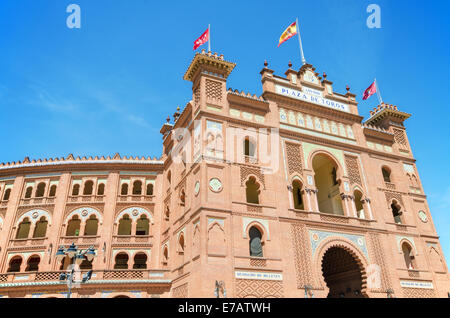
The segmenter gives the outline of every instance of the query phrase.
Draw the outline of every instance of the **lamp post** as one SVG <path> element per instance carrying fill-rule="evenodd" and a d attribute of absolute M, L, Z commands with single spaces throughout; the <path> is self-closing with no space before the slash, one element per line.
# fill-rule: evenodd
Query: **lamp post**
<path fill-rule="evenodd" d="M 304 286 L 305 292 L 305 298 L 309 298 L 308 297 L 309 292 L 311 294 L 311 298 L 314 298 L 313 287 L 310 285 L 306 285 Z"/>
<path fill-rule="evenodd" d="M 79 266 L 85 259 L 91 262 L 96 255 L 93 245 L 86 250 L 79 250 L 73 242 L 66 250 L 62 245 L 59 249 L 56 254 L 56 259 L 60 262 L 64 257 L 68 256 L 71 260 L 71 268 L 70 273 L 63 273 L 59 276 L 60 281 L 68 281 L 68 289 L 67 298 L 71 298 L 72 287 L 75 277 L 75 265 Z M 92 278 L 92 269 L 83 276 L 82 281 L 77 283 L 85 283 Z"/>
<path fill-rule="evenodd" d="M 387 298 L 394 298 L 394 292 L 393 290 L 389 288 L 389 290 L 388 288 L 386 292 L 387 294 Z"/>

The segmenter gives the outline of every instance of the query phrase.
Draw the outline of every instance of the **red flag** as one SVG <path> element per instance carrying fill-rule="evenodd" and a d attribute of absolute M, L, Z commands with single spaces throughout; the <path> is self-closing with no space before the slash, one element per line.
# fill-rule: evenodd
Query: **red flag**
<path fill-rule="evenodd" d="M 363 100 L 366 100 L 371 96 L 377 92 L 377 87 L 375 82 L 373 82 L 365 91 L 363 96 Z"/>
<path fill-rule="evenodd" d="M 194 42 L 194 46 L 193 50 L 195 51 L 197 48 L 206 43 L 209 41 L 209 28 Z"/>

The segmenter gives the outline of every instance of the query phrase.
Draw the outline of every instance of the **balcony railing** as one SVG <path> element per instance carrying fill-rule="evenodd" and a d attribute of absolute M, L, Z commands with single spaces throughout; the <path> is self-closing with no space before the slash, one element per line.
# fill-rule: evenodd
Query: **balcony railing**
<path fill-rule="evenodd" d="M 113 243 L 151 243 L 153 236 L 151 235 L 114 235 L 113 238 Z"/>
<path fill-rule="evenodd" d="M 55 197 L 35 197 L 33 198 L 22 198 L 20 201 L 20 205 L 29 205 L 50 204 L 54 204 L 55 200 Z"/>
<path fill-rule="evenodd" d="M 68 203 L 77 203 L 84 202 L 82 203 L 89 202 L 104 202 L 105 195 L 80 195 L 78 196 L 69 196 L 68 201 Z"/>
<path fill-rule="evenodd" d="M 168 270 L 160 270 L 140 269 L 136 270 L 132 269 L 126 269 L 124 270 L 93 270 L 91 281 L 110 280 L 136 280 L 141 279 L 152 280 L 168 280 Z M 22 283 L 27 282 L 40 282 L 59 281 L 59 278 L 62 273 L 67 273 L 67 271 L 51 271 L 47 272 L 20 272 L 0 274 L 0 284 L 5 283 L 18 282 Z M 81 271 L 79 280 L 88 270 L 81 270 Z"/>
<path fill-rule="evenodd" d="M 10 247 L 19 247 L 40 246 L 45 245 L 45 243 L 47 239 L 47 237 L 42 237 L 44 238 L 32 238 L 20 239 L 16 239 L 10 240 Z"/>
<path fill-rule="evenodd" d="M 119 195 L 118 197 L 118 201 L 121 202 L 153 202 L 154 200 L 154 196 L 146 195 Z"/>
<path fill-rule="evenodd" d="M 390 190 L 394 190 L 396 189 L 396 185 L 393 183 L 389 182 L 385 182 L 385 184 L 386 188 Z"/>
<path fill-rule="evenodd" d="M 101 236 L 62 236 L 61 239 L 61 243 L 64 244 L 70 244 L 75 243 L 76 245 L 79 244 L 95 244 L 100 237 Z"/>

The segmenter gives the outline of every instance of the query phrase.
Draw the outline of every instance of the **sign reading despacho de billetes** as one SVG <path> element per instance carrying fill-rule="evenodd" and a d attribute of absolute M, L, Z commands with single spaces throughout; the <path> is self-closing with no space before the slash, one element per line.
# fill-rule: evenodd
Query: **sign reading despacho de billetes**
<path fill-rule="evenodd" d="M 349 109 L 349 105 L 335 101 L 318 96 L 317 94 L 313 95 L 306 92 L 302 92 L 294 89 L 288 88 L 279 85 L 275 85 L 276 93 L 293 98 L 301 100 L 323 106 L 335 109 L 346 112 L 350 112 Z"/>

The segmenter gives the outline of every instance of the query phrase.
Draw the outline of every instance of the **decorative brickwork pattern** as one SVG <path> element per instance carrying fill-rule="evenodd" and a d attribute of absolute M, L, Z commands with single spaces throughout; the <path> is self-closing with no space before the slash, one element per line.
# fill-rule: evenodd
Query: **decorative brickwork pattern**
<path fill-rule="evenodd" d="M 275 297 L 276 298 L 283 298 L 283 286 L 281 281 L 273 281 L 255 280 L 238 279 L 236 282 L 236 298 L 246 298 L 250 297 L 263 298 Z"/>
<path fill-rule="evenodd" d="M 400 148 L 407 149 L 408 147 L 404 131 L 400 129 L 395 129 L 394 127 L 394 138 L 395 142 L 399 145 Z"/>
<path fill-rule="evenodd" d="M 258 182 L 261 182 L 265 190 L 265 182 L 264 175 L 261 170 L 262 169 L 246 166 L 241 166 L 240 170 L 241 180 L 241 186 L 245 186 L 244 185 L 247 179 L 250 175 L 252 175 L 256 176 Z"/>
<path fill-rule="evenodd" d="M 357 159 L 356 157 L 349 156 L 345 155 L 345 161 L 347 168 L 348 175 L 351 183 L 354 184 L 362 185 L 360 173 L 358 164 Z"/>
<path fill-rule="evenodd" d="M 286 149 L 288 165 L 289 175 L 296 173 L 300 175 L 302 175 L 303 171 L 302 164 L 302 155 L 301 146 L 297 144 L 289 143 L 286 142 Z"/>
<path fill-rule="evenodd" d="M 38 281 L 46 281 L 59 280 L 59 277 L 61 273 L 57 272 L 38 272 L 35 277 L 35 280 Z"/>
<path fill-rule="evenodd" d="M 382 246 L 379 238 L 379 234 L 371 233 L 369 235 L 370 253 L 370 257 L 371 261 L 380 267 L 381 283 L 380 289 L 371 289 L 375 291 L 383 292 L 390 288 L 391 288 L 391 284 L 386 264 Z"/>
<path fill-rule="evenodd" d="M 105 271 L 104 274 L 104 279 L 134 279 L 143 278 L 143 272 L 141 271 Z"/>
<path fill-rule="evenodd" d="M 433 289 L 412 288 L 411 288 L 402 288 L 403 290 L 403 297 L 406 298 L 434 298 L 436 297 L 435 292 Z"/>
<path fill-rule="evenodd" d="M 291 231 L 292 241 L 294 253 L 294 260 L 296 272 L 297 284 L 297 288 L 301 289 L 306 285 L 313 285 L 313 276 L 311 270 L 311 254 L 309 240 L 306 230 L 305 226 L 301 224 L 291 224 Z"/>
<path fill-rule="evenodd" d="M 188 283 L 186 283 L 184 284 L 179 286 L 173 289 L 172 293 L 172 297 L 175 298 L 187 298 L 188 296 Z"/>
<path fill-rule="evenodd" d="M 206 96 L 209 98 L 215 99 L 219 101 L 222 100 L 222 84 L 219 82 L 206 79 Z"/>
<path fill-rule="evenodd" d="M 328 222 L 337 223 L 345 224 L 349 223 L 349 219 L 348 219 L 344 217 L 337 217 L 324 215 L 320 215 L 321 220 L 324 221 Z"/>
<path fill-rule="evenodd" d="M 266 267 L 267 263 L 268 262 L 264 259 L 256 259 L 252 258 L 251 260 L 250 258 L 250 266 L 255 267 Z"/>
<path fill-rule="evenodd" d="M 388 205 L 390 206 L 392 199 L 395 199 L 404 209 L 404 204 L 401 193 L 393 192 L 386 191 L 385 194 Z"/>
<path fill-rule="evenodd" d="M 200 89 L 198 86 L 194 91 L 194 103 L 197 107 L 200 103 Z"/>

